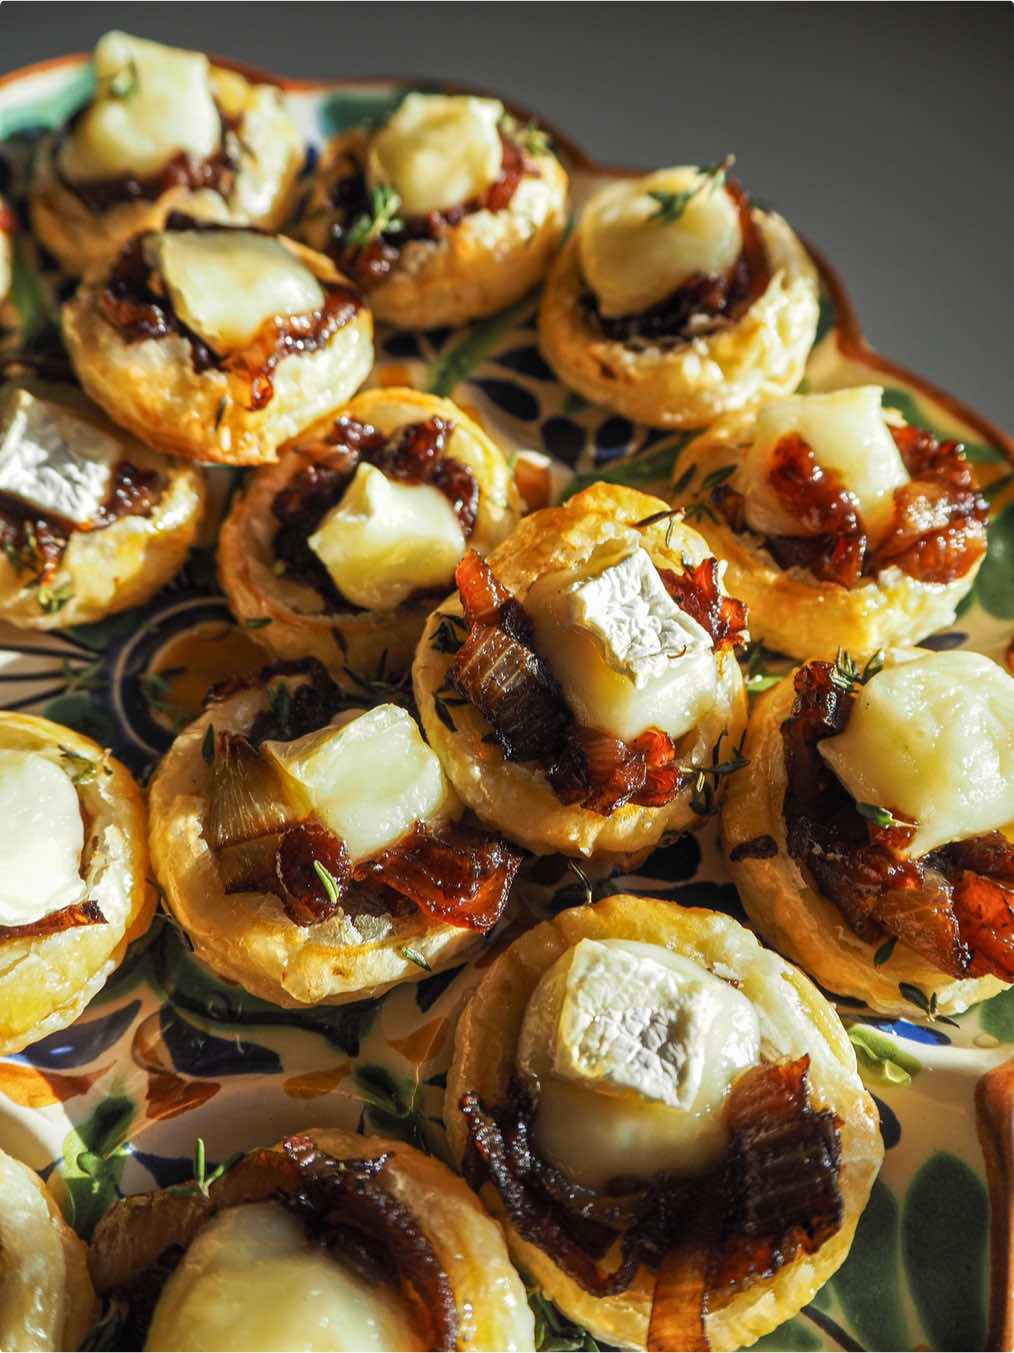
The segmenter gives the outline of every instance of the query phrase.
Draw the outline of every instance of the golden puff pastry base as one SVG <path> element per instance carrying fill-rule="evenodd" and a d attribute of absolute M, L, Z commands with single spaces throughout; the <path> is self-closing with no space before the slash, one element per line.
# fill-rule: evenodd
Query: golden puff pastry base
<path fill-rule="evenodd" d="M 94 779 L 77 785 L 78 796 L 90 817 L 90 833 L 86 836 L 83 875 L 88 886 L 87 897 L 100 905 L 106 923 L 76 927 L 45 936 L 0 940 L 0 1056 L 14 1053 L 73 1022 L 119 964 L 129 942 L 148 930 L 157 901 L 149 882 L 146 811 L 142 794 L 130 773 L 96 743 L 71 729 L 39 717 L 4 711 L 0 712 L 0 748 L 47 753 L 62 769 L 69 769 L 60 749 L 97 764 Z"/>
<path fill-rule="evenodd" d="M 727 411 L 750 407 L 792 392 L 799 384 L 817 328 L 819 291 L 816 269 L 798 238 L 781 216 L 753 209 L 769 255 L 772 277 L 766 290 L 736 322 L 680 343 L 630 346 L 604 337 L 587 315 L 581 299 L 587 287 L 580 269 L 576 237 L 572 236 L 551 266 L 542 298 L 539 320 L 539 347 L 562 381 L 585 397 L 653 427 L 702 428 Z"/>
<path fill-rule="evenodd" d="M 854 1051 L 834 1010 L 804 975 L 761 946 L 750 932 L 726 915 L 639 896 L 613 895 L 592 906 L 573 907 L 521 936 L 488 970 L 460 1019 L 447 1084 L 444 1115 L 453 1156 L 461 1163 L 469 1140 L 465 1120 L 458 1107 L 465 1092 L 472 1089 L 489 1108 L 504 1102 L 515 1064 L 515 1055 L 526 1006 L 540 978 L 566 950 L 584 939 L 620 938 L 660 945 L 723 975 L 734 974 L 740 991 L 754 1003 L 760 1018 L 762 1043 L 786 1059 L 810 1055 L 809 1086 L 815 1107 L 832 1109 L 841 1119 L 843 1224 L 813 1256 L 802 1255 L 771 1278 L 756 1282 L 707 1315 L 706 1329 L 713 1349 L 732 1349 L 751 1344 L 799 1311 L 845 1259 L 884 1153 L 877 1110 L 858 1077 Z M 505 1223 L 510 1249 L 517 1263 L 570 1318 L 588 1329 L 594 1337 L 627 1347 L 646 1346 L 655 1275 L 643 1267 L 626 1293 L 596 1298 L 567 1276 L 549 1255 L 521 1237 L 510 1223 Z M 495 1216 L 504 1215 L 496 1190 L 487 1183 L 481 1195 Z"/>
<path fill-rule="evenodd" d="M 442 614 L 462 614 L 457 594 L 433 612 L 419 644 L 413 669 L 415 695 L 425 733 L 461 798 L 484 824 L 536 854 L 561 853 L 609 861 L 626 868 L 640 862 L 667 832 L 690 830 L 702 823 L 691 807 L 692 788 L 688 787 L 662 809 L 626 804 L 607 817 L 561 802 L 541 772 L 506 759 L 497 745 L 485 740 L 490 727 L 470 705 L 454 706 L 454 732 L 437 715 L 434 696 L 443 687 L 453 656 L 437 651 L 432 642 Z M 657 498 L 626 487 L 599 482 L 573 497 L 563 506 L 541 510 L 524 518 L 511 536 L 490 555 L 489 562 L 498 579 L 523 603 L 533 582 L 546 571 L 580 565 L 604 542 L 622 538 L 644 547 L 657 565 L 682 572 L 682 560 L 695 563 L 711 555 L 702 536 L 675 517 L 638 528 L 635 524 L 666 510 L 667 505 Z M 712 713 L 677 743 L 683 763 L 711 764 L 711 752 L 723 734 L 722 749 L 730 755 L 746 725 L 746 695 L 735 654 L 727 648 L 718 654 L 718 699 Z"/>
<path fill-rule="evenodd" d="M 289 1009 L 376 997 L 400 982 L 414 981 L 461 960 L 482 938 L 476 931 L 432 921 L 419 911 L 400 917 L 360 918 L 361 930 L 342 912 L 317 925 L 302 927 L 291 922 L 274 894 L 251 892 L 225 894 L 217 862 L 204 837 L 213 772 L 202 756 L 207 727 L 245 733 L 268 701 L 265 689 L 253 687 L 214 705 L 178 735 L 149 786 L 150 847 L 153 868 L 169 909 L 189 935 L 197 955 L 224 980 L 237 983 L 254 995 Z M 406 947 L 426 963 L 426 968 L 404 955 Z"/>
<path fill-rule="evenodd" d="M 816 890 L 807 871 L 788 854 L 783 806 L 787 782 L 781 724 L 790 715 L 795 696 L 792 672 L 759 698 L 751 714 L 744 751 L 749 767 L 732 777 L 722 814 L 722 832 L 729 870 L 748 915 L 761 936 L 831 993 L 864 1001 L 876 1013 L 899 1018 L 911 1018 L 915 1007 L 900 994 L 899 983 L 906 983 L 936 997 L 936 1007 L 942 1015 L 957 1014 L 1007 988 L 997 977 L 955 979 L 935 970 L 927 960 L 899 940 L 888 959 L 878 967 L 873 960 L 878 946 L 866 943 L 852 931 L 835 905 Z M 730 852 L 737 846 L 766 834 L 775 840 L 779 853 L 768 859 L 731 860 Z"/>
<path fill-rule="evenodd" d="M 307 584 L 275 574 L 273 543 L 278 524 L 270 510 L 274 496 L 313 458 L 289 446 L 276 465 L 262 469 L 248 481 L 246 490 L 234 499 L 219 536 L 219 581 L 235 615 L 243 622 L 258 621 L 250 634 L 280 659 L 314 656 L 335 671 L 340 683 L 343 666 L 360 675 L 373 675 L 383 658 L 385 673 L 397 675 L 407 671 L 433 602 L 407 602 L 389 612 L 349 609 L 330 613 L 318 592 Z M 439 416 L 455 424 L 445 452 L 471 468 L 479 487 L 479 512 L 468 545 L 485 555 L 513 530 L 522 510 L 512 473 L 501 451 L 485 432 L 451 401 L 406 388 L 366 390 L 297 439 L 310 444 L 329 430 L 335 417 L 344 415 L 367 422 L 388 434 L 405 424 Z"/>
<path fill-rule="evenodd" d="M 63 335 L 76 374 L 87 394 L 116 422 L 159 451 L 192 459 L 238 465 L 274 463 L 278 447 L 349 398 L 367 376 L 373 364 L 372 315 L 365 305 L 316 352 L 285 354 L 272 372 L 273 396 L 261 410 L 249 409 L 249 388 L 240 376 L 219 369 L 194 370 L 189 340 L 178 333 L 128 343 L 104 316 L 100 304 L 105 272 L 89 274 L 62 311 Z M 352 285 L 322 256 L 280 236 L 280 241 L 323 282 Z"/>
<path fill-rule="evenodd" d="M 532 157 L 539 174 L 522 178 L 508 206 L 498 211 L 483 210 L 466 215 L 459 223 L 442 228 L 435 239 L 411 240 L 403 246 L 391 271 L 368 290 L 370 305 L 379 321 L 404 329 L 456 327 L 498 311 L 515 302 L 543 278 L 567 223 L 568 176 L 555 156 L 547 152 Z M 296 232 L 315 248 L 325 249 L 333 213 L 330 192 L 336 179 L 357 171 L 365 161 L 368 136 L 358 129 L 334 141 Z"/>
<path fill-rule="evenodd" d="M 158 470 L 163 482 L 162 495 L 148 516 L 126 515 L 95 531 L 72 533 L 58 569 L 48 585 L 53 593 L 69 588 L 69 599 L 56 610 L 47 611 L 39 604 L 37 584 L 28 584 L 6 555 L 0 555 L 0 618 L 20 627 L 46 630 L 87 623 L 146 602 L 178 572 L 199 532 L 207 491 L 203 473 L 193 465 L 178 461 L 168 461 L 132 438 L 124 440 L 122 456 L 137 468 Z M 27 382 L 43 398 L 51 398 L 88 421 L 113 432 L 100 412 L 73 387 Z"/>
<path fill-rule="evenodd" d="M 306 148 L 278 90 L 268 85 L 250 85 L 242 76 L 220 67 L 210 66 L 210 88 L 224 117 L 241 119 L 236 131 L 238 168 L 232 189 L 226 199 L 214 190 L 174 186 L 154 200 L 123 201 L 99 212 L 91 210 L 58 174 L 57 159 L 61 133 L 54 133 L 41 144 L 29 190 L 29 205 L 34 231 L 65 272 L 78 276 L 92 268 L 110 263 L 129 238 L 143 231 L 160 229 L 171 212 L 180 211 L 201 221 L 254 226 L 270 231 L 279 230 L 292 211 Z"/>
<path fill-rule="evenodd" d="M 535 1326 L 521 1279 L 512 1265 L 500 1226 L 489 1217 L 467 1185 L 438 1160 L 402 1142 L 326 1128 L 308 1132 L 320 1149 L 336 1158 L 368 1160 L 384 1154 L 389 1157 L 377 1177 L 385 1189 L 412 1213 L 420 1229 L 430 1242 L 452 1287 L 460 1321 L 458 1350 L 532 1350 Z M 242 1162 L 210 1186 L 210 1199 L 174 1196 L 164 1191 L 124 1198 L 99 1223 L 88 1255 L 93 1277 L 100 1294 L 121 1285 L 153 1262 L 169 1244 L 190 1245 L 203 1221 L 213 1212 L 242 1198 Z"/>
<path fill-rule="evenodd" d="M 752 636 L 769 648 L 799 660 L 834 657 L 839 646 L 854 654 L 914 642 L 954 622 L 957 605 L 971 588 L 982 561 L 978 560 L 963 577 L 947 584 L 922 582 L 893 566 L 851 588 L 817 579 L 807 568 L 781 569 L 751 531 L 736 532 L 722 519 L 714 520 L 703 511 L 696 525 L 717 556 L 727 561 L 726 584 L 730 592 L 748 604 Z M 707 500 L 708 495 L 701 483 L 719 468 L 739 463 L 743 451 L 749 445 L 755 417 L 751 412 L 738 412 L 723 417 L 682 451 L 672 474 L 675 483 L 688 466 L 697 465 L 693 479 L 671 500 L 676 507 Z"/>
<path fill-rule="evenodd" d="M 87 1266 L 87 1247 L 69 1227 L 38 1174 L 17 1160 L 0 1151 L 0 1348 L 15 1353 L 78 1348 L 99 1313 Z"/>

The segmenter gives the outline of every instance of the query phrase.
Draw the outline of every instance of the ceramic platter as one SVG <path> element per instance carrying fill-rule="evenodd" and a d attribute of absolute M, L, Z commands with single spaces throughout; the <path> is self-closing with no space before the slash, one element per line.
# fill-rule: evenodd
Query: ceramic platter
<path fill-rule="evenodd" d="M 507 915 L 476 961 L 363 1003 L 292 1013 L 219 982 L 193 958 L 173 925 L 162 915 L 75 1025 L 0 1063 L 0 1146 L 42 1171 L 76 1228 L 86 1237 L 114 1197 L 190 1178 L 195 1137 L 205 1139 L 209 1160 L 308 1126 L 360 1126 L 442 1153 L 441 1099 L 456 1018 L 485 965 L 521 928 L 564 906 L 617 889 L 620 879 L 584 880 L 561 860 L 542 863 L 539 884 L 523 882 Z M 977 1078 L 1014 1052 L 1014 989 L 950 1022 L 927 1022 L 913 1005 L 911 1021 L 870 1020 L 841 1003 L 865 1080 L 877 1099 L 887 1154 L 848 1260 L 808 1307 L 757 1346 L 786 1349 L 981 1349 L 987 1336 L 988 1201 L 972 1103 Z M 0 633 L 0 701 L 78 728 L 110 747 L 143 779 L 212 679 L 264 660 L 252 634 L 235 627 L 214 582 L 214 539 L 208 538 L 171 585 L 144 607 L 100 623 L 40 637 L 6 627 Z M 560 482 L 605 478 L 650 489 L 664 483 L 690 437 L 649 430 L 579 398 L 558 383 L 536 350 L 535 295 L 464 331 L 378 332 L 375 384 L 409 384 L 456 399 L 508 450 L 535 448 L 560 461 Z M 1014 633 L 1014 444 L 968 408 L 867 347 L 840 281 L 818 255 L 823 284 L 820 328 L 803 387 L 818 391 L 870 381 L 889 387 L 886 400 L 910 421 L 964 441 L 992 497 L 991 544 L 971 601 L 952 630 L 926 640 L 927 648 L 970 646 L 1003 661 Z M 81 59 L 68 59 L 16 73 L 0 83 L 0 184 L 19 209 L 25 160 L 41 130 L 62 122 L 90 93 L 90 75 Z M 712 830 L 657 851 L 623 888 L 743 916 L 735 891 L 722 874 Z M 306 138 L 308 170 L 328 137 L 394 106 L 405 85 L 384 82 L 333 86 L 286 85 L 289 107 Z M 20 242 L 8 342 L 37 339 L 52 319 L 28 242 Z M 556 145 L 572 174 L 576 204 L 606 175 L 560 135 Z M 597 1347 L 581 1330 L 542 1328 L 546 1348 Z M 238 472 L 216 471 L 221 508 Z"/>

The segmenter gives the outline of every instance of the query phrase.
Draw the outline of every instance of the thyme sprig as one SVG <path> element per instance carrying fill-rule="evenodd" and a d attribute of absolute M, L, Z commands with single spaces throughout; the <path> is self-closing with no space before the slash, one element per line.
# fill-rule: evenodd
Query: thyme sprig
<path fill-rule="evenodd" d="M 717 788 L 722 779 L 746 767 L 750 763 L 742 754 L 742 740 L 734 750 L 733 756 L 724 762 L 719 759 L 721 743 L 726 735 L 722 733 L 712 749 L 712 760 L 710 766 L 681 766 L 680 771 L 694 779 L 690 803 L 695 814 L 706 817 L 713 816 L 717 811 Z"/>
<path fill-rule="evenodd" d="M 883 668 L 885 660 L 884 649 L 877 650 L 860 671 L 848 652 L 839 646 L 830 678 L 832 685 L 844 693 L 850 693 L 856 685 L 864 685 Z"/>
<path fill-rule="evenodd" d="M 855 807 L 860 816 L 867 820 L 872 822 L 879 828 L 888 828 L 900 826 L 909 826 L 910 824 L 896 817 L 886 808 L 870 803 L 857 801 Z"/>
<path fill-rule="evenodd" d="M 208 1198 L 210 1186 L 218 1180 L 242 1158 L 243 1152 L 234 1152 L 209 1172 L 207 1168 L 206 1149 L 204 1140 L 198 1136 L 195 1142 L 193 1157 L 194 1178 L 191 1183 L 169 1187 L 168 1192 L 181 1196 L 195 1197 L 200 1196 Z"/>
<path fill-rule="evenodd" d="M 552 141 L 550 135 L 533 120 L 522 123 L 512 113 L 504 112 L 499 124 L 503 134 L 527 154 L 534 157 L 552 152 Z"/>
<path fill-rule="evenodd" d="M 384 233 L 399 231 L 404 228 L 404 222 L 398 215 L 401 205 L 401 197 L 391 185 L 379 184 L 372 189 L 370 210 L 359 215 L 345 233 L 345 241 L 350 247 L 363 249 Z"/>
<path fill-rule="evenodd" d="M 37 599 L 40 608 L 47 614 L 53 614 L 59 612 L 73 599 L 74 593 L 73 585 L 70 580 L 56 585 L 44 584 L 38 588 Z"/>
<path fill-rule="evenodd" d="M 698 181 L 686 189 L 676 192 L 653 191 L 648 194 L 658 205 L 656 210 L 648 219 L 667 226 L 679 221 L 693 200 L 705 191 L 710 193 L 725 185 L 727 173 L 734 163 L 734 156 L 730 153 L 721 162 L 701 168 L 698 172 Z"/>

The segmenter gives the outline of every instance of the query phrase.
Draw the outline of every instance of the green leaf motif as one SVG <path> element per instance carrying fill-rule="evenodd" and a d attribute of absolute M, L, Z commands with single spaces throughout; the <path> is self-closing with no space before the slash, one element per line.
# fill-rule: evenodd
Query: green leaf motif
<path fill-rule="evenodd" d="M 881 1085 L 907 1086 L 923 1067 L 918 1059 L 898 1046 L 893 1040 L 878 1030 L 864 1025 L 854 1025 L 848 1028 L 848 1036 L 856 1052 L 861 1075 L 865 1081 Z"/>
<path fill-rule="evenodd" d="M 697 433 L 685 432 L 643 454 L 616 461 L 592 471 L 578 475 L 569 483 L 561 501 L 565 501 L 591 484 L 602 482 L 615 483 L 647 490 L 652 488 L 664 489 L 670 481 L 673 467 L 680 453 Z"/>
<path fill-rule="evenodd" d="M 758 1340 L 751 1347 L 758 1350 L 784 1350 L 793 1353 L 797 1350 L 807 1353 L 821 1348 L 823 1341 L 822 1336 L 799 1316 L 791 1319 Z"/>
<path fill-rule="evenodd" d="M 103 746 L 112 746 L 117 739 L 117 731 L 110 717 L 92 701 L 86 692 L 78 691 L 55 697 L 46 703 L 43 711 L 46 717 L 91 738 Z"/>
<path fill-rule="evenodd" d="M 1009 503 L 990 523 L 988 529 L 988 550 L 977 577 L 974 590 L 977 600 L 986 611 L 1001 619 L 1014 619 L 1014 503 Z"/>
<path fill-rule="evenodd" d="M 1014 1043 L 1014 987 L 1010 987 L 984 1003 L 979 1008 L 980 1024 L 983 1032 L 996 1038 L 1001 1043 Z"/>
<path fill-rule="evenodd" d="M 906 422 L 929 430 L 941 440 L 953 440 L 952 435 L 938 426 L 919 403 L 915 395 L 899 387 L 885 387 L 882 399 L 882 407 L 894 409 L 901 413 Z M 1005 458 L 1002 453 L 991 446 L 981 443 L 962 440 L 967 458 L 972 462 L 985 463 L 1002 462 Z"/>
<path fill-rule="evenodd" d="M 428 393 L 442 397 L 450 396 L 459 382 L 467 377 L 489 353 L 501 337 L 512 329 L 534 309 L 538 289 L 533 289 L 512 306 L 472 325 L 459 340 L 446 349 L 432 364 L 425 380 L 424 388 Z"/>
<path fill-rule="evenodd" d="M 357 1091 L 364 1105 L 364 1115 L 371 1130 L 378 1134 L 407 1142 L 411 1145 L 450 1164 L 449 1153 L 439 1128 L 425 1113 L 422 1090 L 416 1079 L 397 1075 L 379 1063 L 357 1066 L 353 1073 Z"/>
<path fill-rule="evenodd" d="M 68 1221 L 83 1239 L 88 1240 L 98 1222 L 118 1195 L 127 1153 L 124 1148 L 135 1113 L 134 1101 L 122 1094 L 111 1094 L 100 1102 L 85 1121 L 67 1135 L 63 1144 L 63 1162 L 59 1171 L 67 1190 L 63 1211 Z"/>
<path fill-rule="evenodd" d="M 339 90 L 322 98 L 318 104 L 317 118 L 320 131 L 325 138 L 340 134 L 359 126 L 384 121 L 394 113 L 408 91 L 408 87 L 402 87 L 355 90 Z"/>
<path fill-rule="evenodd" d="M 833 302 L 830 296 L 822 291 L 819 297 L 818 322 L 813 347 L 818 346 L 837 324 L 837 313 Z"/>
<path fill-rule="evenodd" d="M 903 1203 L 902 1226 L 904 1265 L 912 1295 L 931 1347 L 940 1350 L 982 1349 L 986 1343 L 986 1268 L 989 1208 L 985 1188 L 976 1174 L 961 1159 L 947 1152 L 935 1152 L 915 1175 Z M 893 1341 L 883 1347 L 911 1347 L 908 1343 Z M 858 1239 L 853 1253 L 862 1247 Z"/>
<path fill-rule="evenodd" d="M 851 1252 L 830 1283 L 839 1301 L 852 1333 L 870 1350 L 909 1349 L 914 1346 L 899 1298 L 900 1279 L 899 1264 L 899 1207 L 895 1194 L 879 1179 L 874 1183 L 869 1201 L 860 1219 Z"/>

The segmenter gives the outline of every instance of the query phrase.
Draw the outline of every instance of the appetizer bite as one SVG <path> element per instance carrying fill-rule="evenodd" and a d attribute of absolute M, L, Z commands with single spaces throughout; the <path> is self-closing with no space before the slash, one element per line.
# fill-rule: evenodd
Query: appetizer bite
<path fill-rule="evenodd" d="M 417 651 L 412 676 L 422 724 L 455 788 L 479 819 L 538 855 L 559 851 L 628 864 L 643 858 L 667 833 L 691 829 L 713 808 L 716 790 L 736 764 L 735 750 L 746 721 L 746 697 L 734 649 L 747 641 L 745 607 L 724 592 L 721 564 L 709 553 L 705 541 L 660 500 L 621 486 L 597 483 L 560 506 L 533 513 L 485 561 L 470 551 L 457 570 L 458 593 L 433 612 Z"/>
<path fill-rule="evenodd" d="M 97 1226 L 88 1257 L 98 1293 L 119 1303 L 113 1348 L 249 1350 L 312 1349 L 409 1350 L 531 1350 L 535 1331 L 523 1284 L 512 1266 L 501 1233 L 463 1181 L 440 1162 L 403 1143 L 331 1130 L 288 1135 L 275 1147 L 249 1152 L 206 1188 L 172 1189 L 122 1199 Z"/>
<path fill-rule="evenodd" d="M 567 911 L 521 936 L 488 970 L 460 1020 L 445 1100 L 445 1119 L 453 1155 L 491 1210 L 505 1222 L 511 1255 L 551 1300 L 595 1337 L 626 1347 L 666 1349 L 734 1349 L 751 1343 L 796 1313 L 843 1262 L 884 1152 L 876 1110 L 856 1071 L 855 1055 L 837 1015 L 809 981 L 727 916 L 648 898 L 621 895 Z"/>
<path fill-rule="evenodd" d="M 0 883 L 0 1054 L 16 1053 L 44 1036 L 71 1025 L 122 959 L 128 942 L 147 930 L 156 901 L 147 881 L 146 813 L 141 792 L 128 771 L 92 740 L 43 718 L 0 710 L 0 851 L 5 865 Z"/>
<path fill-rule="evenodd" d="M 230 680 L 212 692 L 205 713 L 179 735 L 150 783 L 152 864 L 170 909 L 187 931 L 197 952 L 219 975 L 276 1004 L 293 1007 L 365 998 L 458 961 L 501 916 L 521 855 L 462 819 L 463 807 L 408 711 L 390 702 L 367 709 L 343 696 L 320 663 L 310 658 Z"/>
<path fill-rule="evenodd" d="M 728 562 L 727 585 L 748 604 L 753 632 L 765 645 L 799 659 L 833 655 L 839 646 L 856 653 L 916 640 L 953 622 L 957 605 L 970 590 L 985 554 L 988 506 L 959 442 L 944 442 L 881 407 L 882 388 L 865 386 L 771 401 L 756 412 L 727 415 L 685 449 L 674 470 L 674 503 L 688 507 L 713 550 Z"/>
<path fill-rule="evenodd" d="M 0 1150 L 0 1347 L 13 1353 L 46 1353 L 50 1350 L 78 1349 L 99 1309 L 88 1273 L 86 1246 L 69 1227 L 38 1174 Z"/>
<path fill-rule="evenodd" d="M 115 31 L 101 37 L 92 57 L 97 86 L 93 99 L 41 144 L 30 187 L 30 210 L 35 233 L 65 271 L 77 275 L 96 264 L 107 264 L 129 238 L 140 232 L 159 229 L 170 212 L 180 210 L 196 218 L 277 229 L 288 216 L 304 154 L 302 141 L 286 110 L 279 90 L 270 85 L 253 85 L 235 72 L 210 64 L 206 55 L 165 46 Z"/>
<path fill-rule="evenodd" d="M 473 96 L 409 93 L 386 123 L 375 130 L 357 129 L 337 139 L 318 178 L 299 230 L 302 238 L 330 257 L 365 289 L 377 319 L 406 329 L 462 324 L 510 305 L 541 279 L 566 225 L 567 177 L 544 132 L 533 125 L 519 125 L 498 100 Z"/>
<path fill-rule="evenodd" d="M 877 1013 L 911 1017 L 918 1007 L 931 1015 L 958 1013 L 1014 982 L 1014 678 L 985 656 L 965 651 L 895 650 L 861 667 L 842 654 L 835 663 L 810 661 L 763 695 L 752 713 L 744 753 L 750 765 L 731 785 L 722 820 L 730 870 L 747 912 L 761 935 L 833 993 L 860 999 Z"/>
<path fill-rule="evenodd" d="M 750 407 L 793 390 L 798 384 L 818 326 L 818 285 L 816 271 L 799 239 L 779 215 L 752 207 L 743 188 L 726 174 L 729 162 L 711 168 L 665 168 L 643 178 L 622 180 L 599 191 L 585 208 L 574 233 L 552 265 L 543 295 L 539 320 L 540 347 L 562 381 L 586 397 L 653 427 L 702 427 L 727 411 Z"/>
<path fill-rule="evenodd" d="M 205 499 L 204 475 L 195 467 L 163 458 L 112 424 L 71 384 L 24 379 L 18 384 L 0 384 L 0 616 L 19 626 L 45 629 L 89 622 L 145 602 L 177 572 L 196 536 Z"/>
<path fill-rule="evenodd" d="M 258 471 L 234 502 L 220 534 L 218 577 L 234 611 L 263 645 L 280 658 L 317 657 L 332 669 L 339 665 L 362 677 L 374 674 L 380 664 L 394 677 L 406 672 L 429 612 L 453 583 L 454 570 L 468 548 L 484 556 L 512 530 L 520 515 L 520 501 L 509 466 L 494 442 L 454 404 L 407 388 L 363 391 L 334 417 L 329 416 L 282 450 L 278 464 Z"/>
<path fill-rule="evenodd" d="M 364 380 L 372 364 L 372 318 L 358 290 L 324 258 L 291 241 L 237 228 L 199 225 L 190 218 L 173 213 L 163 229 L 135 236 L 125 245 L 109 271 L 86 278 L 63 311 L 64 338 L 77 375 L 88 394 L 116 421 L 162 451 L 235 465 L 274 462 L 278 446 L 345 401 Z"/>

